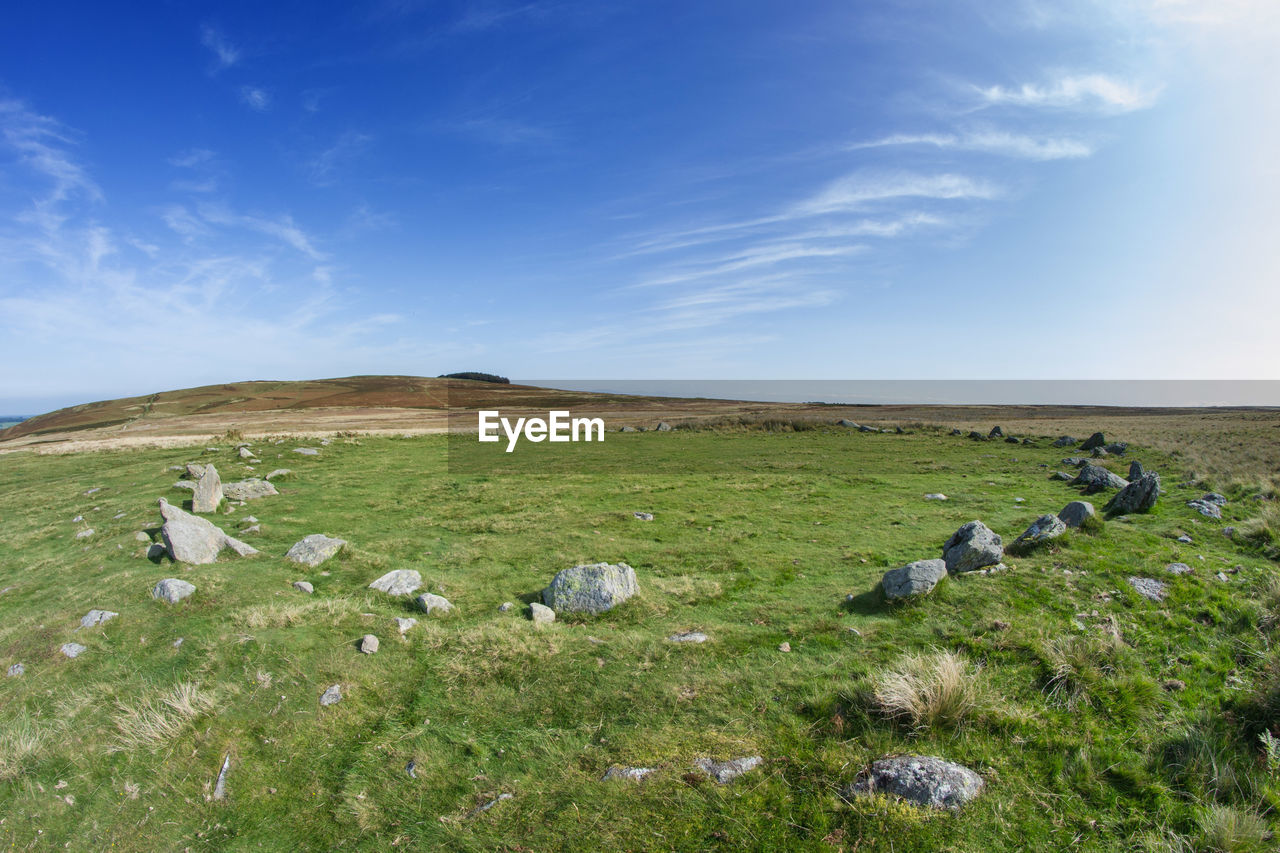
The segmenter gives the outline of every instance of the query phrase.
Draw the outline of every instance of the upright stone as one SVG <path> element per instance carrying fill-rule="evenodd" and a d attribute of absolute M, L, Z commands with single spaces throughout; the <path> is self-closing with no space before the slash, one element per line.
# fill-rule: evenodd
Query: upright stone
<path fill-rule="evenodd" d="M 193 495 L 192 510 L 198 513 L 210 513 L 216 511 L 223 498 L 223 493 L 221 481 L 215 466 L 209 463 L 205 468 L 203 475 L 197 480 Z"/>

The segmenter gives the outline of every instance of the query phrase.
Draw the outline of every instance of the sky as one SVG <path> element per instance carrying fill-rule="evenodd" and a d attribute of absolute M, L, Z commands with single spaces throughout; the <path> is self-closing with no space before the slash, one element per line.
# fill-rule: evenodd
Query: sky
<path fill-rule="evenodd" d="M 517 377 L 652 379 L 1280 379 L 1280 161 L 1280 5 L 1270 0 L 897 0 L 893 2 L 375 0 L 369 3 L 48 2 L 9 7 L 0 31 L 0 412 L 31 413 L 86 401 L 229 381 L 481 370 Z"/>

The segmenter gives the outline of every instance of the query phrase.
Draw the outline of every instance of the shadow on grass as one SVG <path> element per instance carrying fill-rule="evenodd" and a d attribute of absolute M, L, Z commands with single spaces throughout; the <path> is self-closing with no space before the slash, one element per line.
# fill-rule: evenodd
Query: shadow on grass
<path fill-rule="evenodd" d="M 882 586 L 878 584 L 872 588 L 843 602 L 841 609 L 848 613 L 866 616 L 880 614 L 890 607 L 884 596 Z"/>

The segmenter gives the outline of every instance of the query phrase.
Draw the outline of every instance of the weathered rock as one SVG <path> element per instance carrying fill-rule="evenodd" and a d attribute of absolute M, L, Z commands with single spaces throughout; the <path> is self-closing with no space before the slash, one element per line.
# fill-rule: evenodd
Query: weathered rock
<path fill-rule="evenodd" d="M 422 586 L 422 579 L 420 573 L 415 570 L 402 569 L 389 572 L 369 584 L 369 588 L 393 595 L 405 595 L 410 594 Z"/>
<path fill-rule="evenodd" d="M 626 767 L 615 765 L 608 768 L 602 778 L 602 781 L 617 780 L 636 781 L 640 781 L 652 773 L 656 772 L 656 768 L 630 767 Z"/>
<path fill-rule="evenodd" d="M 198 463 L 187 463 L 185 469 L 188 477 L 193 480 L 197 480 L 201 478 L 205 472 L 205 465 Z"/>
<path fill-rule="evenodd" d="M 194 492 L 197 485 L 195 481 L 187 480 L 181 480 L 173 483 L 173 488 L 177 488 Z"/>
<path fill-rule="evenodd" d="M 1100 466 L 1086 464 L 1081 469 L 1076 478 L 1072 481 L 1070 485 L 1081 486 L 1086 494 L 1090 494 L 1106 489 L 1122 489 L 1129 484 L 1117 475 Z"/>
<path fill-rule="evenodd" d="M 1068 528 L 1078 528 L 1088 519 L 1096 517 L 1097 513 L 1093 505 L 1086 501 L 1071 501 L 1057 515 Z"/>
<path fill-rule="evenodd" d="M 1103 449 L 1109 454 L 1116 455 L 1124 455 L 1127 451 L 1127 443 L 1122 442 L 1106 444 Z"/>
<path fill-rule="evenodd" d="M 974 520 L 960 527 L 947 541 L 943 547 L 943 559 L 949 572 L 960 573 L 971 571 L 999 563 L 1003 556 L 1002 538 L 979 521 Z"/>
<path fill-rule="evenodd" d="M 1145 472 L 1141 464 L 1137 459 L 1130 462 L 1127 479 L 1131 482 L 1133 482 L 1141 478 Z"/>
<path fill-rule="evenodd" d="M 505 613 L 511 611 L 514 606 L 512 602 L 505 602 L 498 607 L 499 612 Z"/>
<path fill-rule="evenodd" d="M 882 579 L 882 586 L 886 599 L 893 600 L 927 594 L 932 591 L 936 585 L 948 572 L 947 563 L 942 559 L 928 559 L 914 562 L 887 572 Z"/>
<path fill-rule="evenodd" d="M 397 629 L 402 636 L 404 634 L 417 624 L 417 619 L 410 617 L 396 617 Z"/>
<path fill-rule="evenodd" d="M 118 613 L 104 610 L 92 609 L 81 619 L 80 623 L 82 628 L 94 627 L 104 623 L 118 616 Z"/>
<path fill-rule="evenodd" d="M 1101 458 L 1105 457 L 1109 455 L 1105 448 L 1098 447 L 1100 448 L 1094 448 L 1091 453 L 1091 458 Z"/>
<path fill-rule="evenodd" d="M 694 761 L 694 767 L 701 771 L 720 785 L 727 784 L 742 775 L 757 767 L 763 760 L 761 756 L 748 756 L 724 761 L 717 761 L 707 758 L 701 758 Z"/>
<path fill-rule="evenodd" d="M 1202 499 L 1197 499 L 1187 502 L 1187 506 L 1197 510 L 1202 515 L 1209 518 L 1217 519 L 1221 519 L 1221 507 L 1217 504 L 1208 502 Z"/>
<path fill-rule="evenodd" d="M 792 649 L 790 644 L 787 640 L 778 645 L 778 651 L 785 653 L 789 653 Z"/>
<path fill-rule="evenodd" d="M 988 438 L 1003 438 L 1005 434 L 1004 433 L 1001 427 L 997 425 L 992 428 L 988 434 Z"/>
<path fill-rule="evenodd" d="M 320 697 L 319 702 L 322 706 L 331 706 L 340 702 L 343 699 L 340 685 L 336 684 L 326 689 Z"/>
<path fill-rule="evenodd" d="M 1157 602 L 1163 601 L 1167 593 L 1167 585 L 1161 581 L 1149 578 L 1130 577 L 1126 580 L 1134 590 L 1144 597 Z"/>
<path fill-rule="evenodd" d="M 239 531 L 244 535 L 261 533 L 261 525 L 257 524 L 253 524 Z"/>
<path fill-rule="evenodd" d="M 152 543 L 147 550 L 146 557 L 151 560 L 158 561 L 168 555 L 168 551 L 165 545 L 161 543 Z"/>
<path fill-rule="evenodd" d="M 607 611 L 630 598 L 637 592 L 637 582 L 634 570 L 626 563 L 612 564 L 602 563 L 576 566 L 560 571 L 542 592 L 543 603 L 558 612 L 585 613 L 596 614 Z"/>
<path fill-rule="evenodd" d="M 1090 451 L 1096 448 L 1105 447 L 1106 441 L 1102 432 L 1095 432 L 1079 447 L 1083 451 Z"/>
<path fill-rule="evenodd" d="M 305 593 L 309 595 L 314 593 L 314 586 L 309 582 L 300 580 L 292 583 L 292 587 L 297 590 Z"/>
<path fill-rule="evenodd" d="M 846 428 L 856 429 L 860 426 L 857 423 L 847 419 L 842 418 L 836 422 L 836 425 Z"/>
<path fill-rule="evenodd" d="M 665 422 L 659 422 L 655 428 L 655 430 L 660 432 L 671 431 L 672 429 L 671 425 Z"/>
<path fill-rule="evenodd" d="M 165 499 L 161 498 L 158 503 L 164 523 L 161 529 L 161 535 L 170 556 L 176 561 L 198 564 L 205 564 L 214 562 L 222 548 L 229 547 L 242 556 L 250 556 L 258 553 L 255 549 L 231 537 L 207 520 L 197 517 L 169 504 Z"/>
<path fill-rule="evenodd" d="M 151 543 L 151 537 L 145 532 L 140 531 L 135 534 L 135 541 L 142 543 Z"/>
<path fill-rule="evenodd" d="M 1053 442 L 1052 447 L 1057 448 L 1073 446 L 1078 442 L 1076 438 L 1069 436 L 1062 436 Z"/>
<path fill-rule="evenodd" d="M 1193 544 L 1194 540 L 1188 534 L 1182 534 L 1177 537 L 1176 541 L 1183 544 Z"/>
<path fill-rule="evenodd" d="M 1219 506 L 1225 506 L 1228 502 L 1224 495 L 1211 492 L 1206 494 L 1200 499 L 1208 503 L 1215 504 Z"/>
<path fill-rule="evenodd" d="M 1193 571 L 1189 565 L 1179 562 L 1171 563 L 1166 566 L 1166 571 L 1171 574 L 1178 575 L 1185 574 L 1189 574 Z"/>
<path fill-rule="evenodd" d="M 197 588 L 192 584 L 182 579 L 171 578 L 162 580 L 152 590 L 152 597 L 174 604 L 194 593 Z"/>
<path fill-rule="evenodd" d="M 83 539 L 91 537 L 95 533 L 95 529 L 89 528 L 77 532 L 75 535 L 75 539 Z"/>
<path fill-rule="evenodd" d="M 7 677 L 17 677 L 23 675 L 25 672 L 25 666 L 21 663 L 15 663 L 10 666 L 6 672 Z"/>
<path fill-rule="evenodd" d="M 624 426 L 619 429 L 619 432 L 624 433 L 633 433 L 637 432 L 636 428 L 631 426 Z"/>
<path fill-rule="evenodd" d="M 530 603 L 530 620 L 536 624 L 547 624 L 555 621 L 555 612 L 551 608 L 536 602 Z"/>
<path fill-rule="evenodd" d="M 633 517 L 642 521 L 650 521 L 654 520 L 654 514 L 647 512 L 637 511 L 633 513 Z"/>
<path fill-rule="evenodd" d="M 706 642 L 708 639 L 707 635 L 701 632 L 693 631 L 687 631 L 670 635 L 667 640 L 674 643 L 685 643 L 700 644 Z"/>
<path fill-rule="evenodd" d="M 962 436 L 963 432 L 958 428 L 952 428 L 949 433 L 949 435 L 954 436 Z"/>
<path fill-rule="evenodd" d="M 1014 542 L 1011 547 L 1015 550 L 1026 550 L 1061 536 L 1067 529 L 1065 522 L 1055 515 L 1046 514 L 1037 518 Z"/>
<path fill-rule="evenodd" d="M 86 646 L 73 642 L 64 644 L 60 648 L 60 652 L 69 659 L 74 659 L 87 650 Z"/>
<path fill-rule="evenodd" d="M 1061 464 L 1079 469 L 1084 467 L 1089 464 L 1088 459 L 1080 457 L 1068 457 L 1061 460 Z"/>
<path fill-rule="evenodd" d="M 370 655 L 376 653 L 379 649 L 379 640 L 374 634 L 365 634 L 359 642 L 359 651 L 364 654 Z"/>
<path fill-rule="evenodd" d="M 258 499 L 279 494 L 274 485 L 267 480 L 256 478 L 250 478 L 237 482 L 224 484 L 222 489 L 224 494 L 228 499 L 242 501 Z"/>
<path fill-rule="evenodd" d="M 878 760 L 843 792 L 846 798 L 880 792 L 891 794 L 919 806 L 938 809 L 946 808 L 957 809 L 980 794 L 984 783 L 980 776 L 964 766 L 929 756 L 899 756 Z"/>
<path fill-rule="evenodd" d="M 277 477 L 283 477 L 293 473 L 291 469 L 280 468 L 282 469 L 275 469 L 266 475 L 265 479 L 270 481 Z"/>
<path fill-rule="evenodd" d="M 857 428 L 859 432 L 868 433 L 880 433 L 882 430 L 879 428 L 873 427 L 866 425 L 861 425 Z"/>
<path fill-rule="evenodd" d="M 293 562 L 312 567 L 318 566 L 335 555 L 347 544 L 345 540 L 334 538 L 321 534 L 313 534 L 305 537 L 290 548 L 285 557 Z"/>
<path fill-rule="evenodd" d="M 975 430 L 971 430 L 968 434 L 968 438 L 977 441 L 983 441 L 987 440 L 985 436 L 981 433 Z"/>
<path fill-rule="evenodd" d="M 1124 514 L 1149 511 L 1156 503 L 1160 494 L 1160 478 L 1155 472 L 1145 472 L 1139 479 L 1129 483 L 1117 494 L 1113 497 L 1106 507 L 1109 512 Z"/>
<path fill-rule="evenodd" d="M 222 501 L 224 495 L 220 478 L 215 466 L 211 464 L 206 466 L 204 473 L 196 482 L 192 502 L 192 511 L 198 513 L 209 513 L 214 512 Z"/>
<path fill-rule="evenodd" d="M 428 614 L 434 613 L 444 614 L 450 612 L 454 607 L 445 597 L 430 593 L 425 593 L 418 596 L 415 600 L 417 607 L 424 612 Z"/>
<path fill-rule="evenodd" d="M 319 454 L 319 451 L 314 448 L 305 447 L 301 448 L 295 448 L 293 452 L 303 455 L 314 456 Z"/>

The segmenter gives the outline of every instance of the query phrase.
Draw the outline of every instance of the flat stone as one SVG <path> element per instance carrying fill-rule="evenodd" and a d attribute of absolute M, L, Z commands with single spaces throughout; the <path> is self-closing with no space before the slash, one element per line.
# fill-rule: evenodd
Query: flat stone
<path fill-rule="evenodd" d="M 319 702 L 321 706 L 331 706 L 340 702 L 343 699 L 340 685 L 336 684 L 326 689 L 320 697 Z"/>
<path fill-rule="evenodd" d="M 1187 501 L 1187 506 L 1197 510 L 1203 516 L 1215 519 L 1221 519 L 1221 509 L 1220 505 L 1200 499 Z"/>
<path fill-rule="evenodd" d="M 329 537 L 322 534 L 312 534 L 295 543 L 286 554 L 286 558 L 294 562 L 311 567 L 318 566 L 335 555 L 347 544 L 345 540 Z"/>
<path fill-rule="evenodd" d="M 698 644 L 706 642 L 708 638 L 706 634 L 694 631 L 687 631 L 674 634 L 668 637 L 667 640 L 674 643 L 691 643 Z"/>
<path fill-rule="evenodd" d="M 96 609 L 92 609 L 79 621 L 82 628 L 94 627 L 102 624 L 118 616 L 118 613 L 110 611 Z"/>
<path fill-rule="evenodd" d="M 633 781 L 640 781 L 651 774 L 656 772 L 656 768 L 633 767 L 626 767 L 615 765 L 608 768 L 602 777 L 602 781 L 618 780 Z"/>
<path fill-rule="evenodd" d="M 445 597 L 430 593 L 423 593 L 414 600 L 419 609 L 428 614 L 435 612 L 443 614 L 450 612 L 454 607 Z"/>
<path fill-rule="evenodd" d="M 513 602 L 505 602 L 499 606 L 498 610 L 503 613 L 508 612 L 513 609 Z"/>
<path fill-rule="evenodd" d="M 197 588 L 192 584 L 182 579 L 171 578 L 162 580 L 152 590 L 152 597 L 174 604 L 194 593 Z"/>
<path fill-rule="evenodd" d="M 223 494 L 229 499 L 239 501 L 254 500 L 279 494 L 274 485 L 265 479 L 252 478 L 223 485 Z"/>
<path fill-rule="evenodd" d="M 924 495 L 924 500 L 937 501 L 945 501 L 949 499 L 945 494 L 939 493 L 929 493 Z"/>
<path fill-rule="evenodd" d="M 633 512 L 633 517 L 638 520 L 647 521 L 651 521 L 655 519 L 653 513 L 636 511 L 637 512 Z"/>
<path fill-rule="evenodd" d="M 404 634 L 417 624 L 417 620 L 410 617 L 396 617 L 396 622 L 399 633 L 402 635 Z"/>
<path fill-rule="evenodd" d="M 928 594 L 948 572 L 946 563 L 942 558 L 916 561 L 888 572 L 882 577 L 882 586 L 886 599 L 893 600 Z"/>
<path fill-rule="evenodd" d="M 885 792 L 918 806 L 937 809 L 957 809 L 979 795 L 984 785 L 982 778 L 968 768 L 931 756 L 899 756 L 878 760 L 853 783 L 842 792 L 847 797 Z"/>
<path fill-rule="evenodd" d="M 1144 597 L 1156 602 L 1163 601 L 1167 593 L 1167 585 L 1161 581 L 1149 578 L 1130 577 L 1126 580 L 1134 590 Z"/>
<path fill-rule="evenodd" d="M 73 642 L 64 644 L 60 648 L 61 653 L 68 658 L 74 659 L 87 650 L 85 646 Z"/>
<path fill-rule="evenodd" d="M 84 539 L 90 537 L 95 533 L 94 529 L 90 528 L 88 529 L 82 530 L 76 533 L 75 538 L 78 539 Z"/>
<path fill-rule="evenodd" d="M 1165 567 L 1167 572 L 1174 575 L 1189 574 L 1193 571 L 1189 565 L 1179 562 L 1169 564 Z"/>
<path fill-rule="evenodd" d="M 530 603 L 530 618 L 536 624 L 548 624 L 555 621 L 556 616 L 555 612 L 551 608 L 536 602 Z"/>
<path fill-rule="evenodd" d="M 289 475 L 293 473 L 291 469 L 280 468 L 282 469 L 276 469 L 267 474 L 265 478 L 267 480 L 271 480 L 277 477 L 281 477 Z"/>
<path fill-rule="evenodd" d="M 292 451 L 301 455 L 314 456 L 319 454 L 318 450 L 314 448 L 302 447 L 304 448 L 296 448 Z"/>
<path fill-rule="evenodd" d="M 702 772 L 719 784 L 727 784 L 742 775 L 757 767 L 763 760 L 761 756 L 748 756 L 724 761 L 717 761 L 707 758 L 701 758 L 694 761 L 694 767 Z"/>
<path fill-rule="evenodd" d="M 369 584 L 369 588 L 393 595 L 405 595 L 410 594 L 422 586 L 422 579 L 420 574 L 417 570 L 402 569 L 390 571 Z"/>
<path fill-rule="evenodd" d="M 310 582 L 300 580 L 292 583 L 292 588 L 310 595 L 314 593 L 314 587 Z"/>

